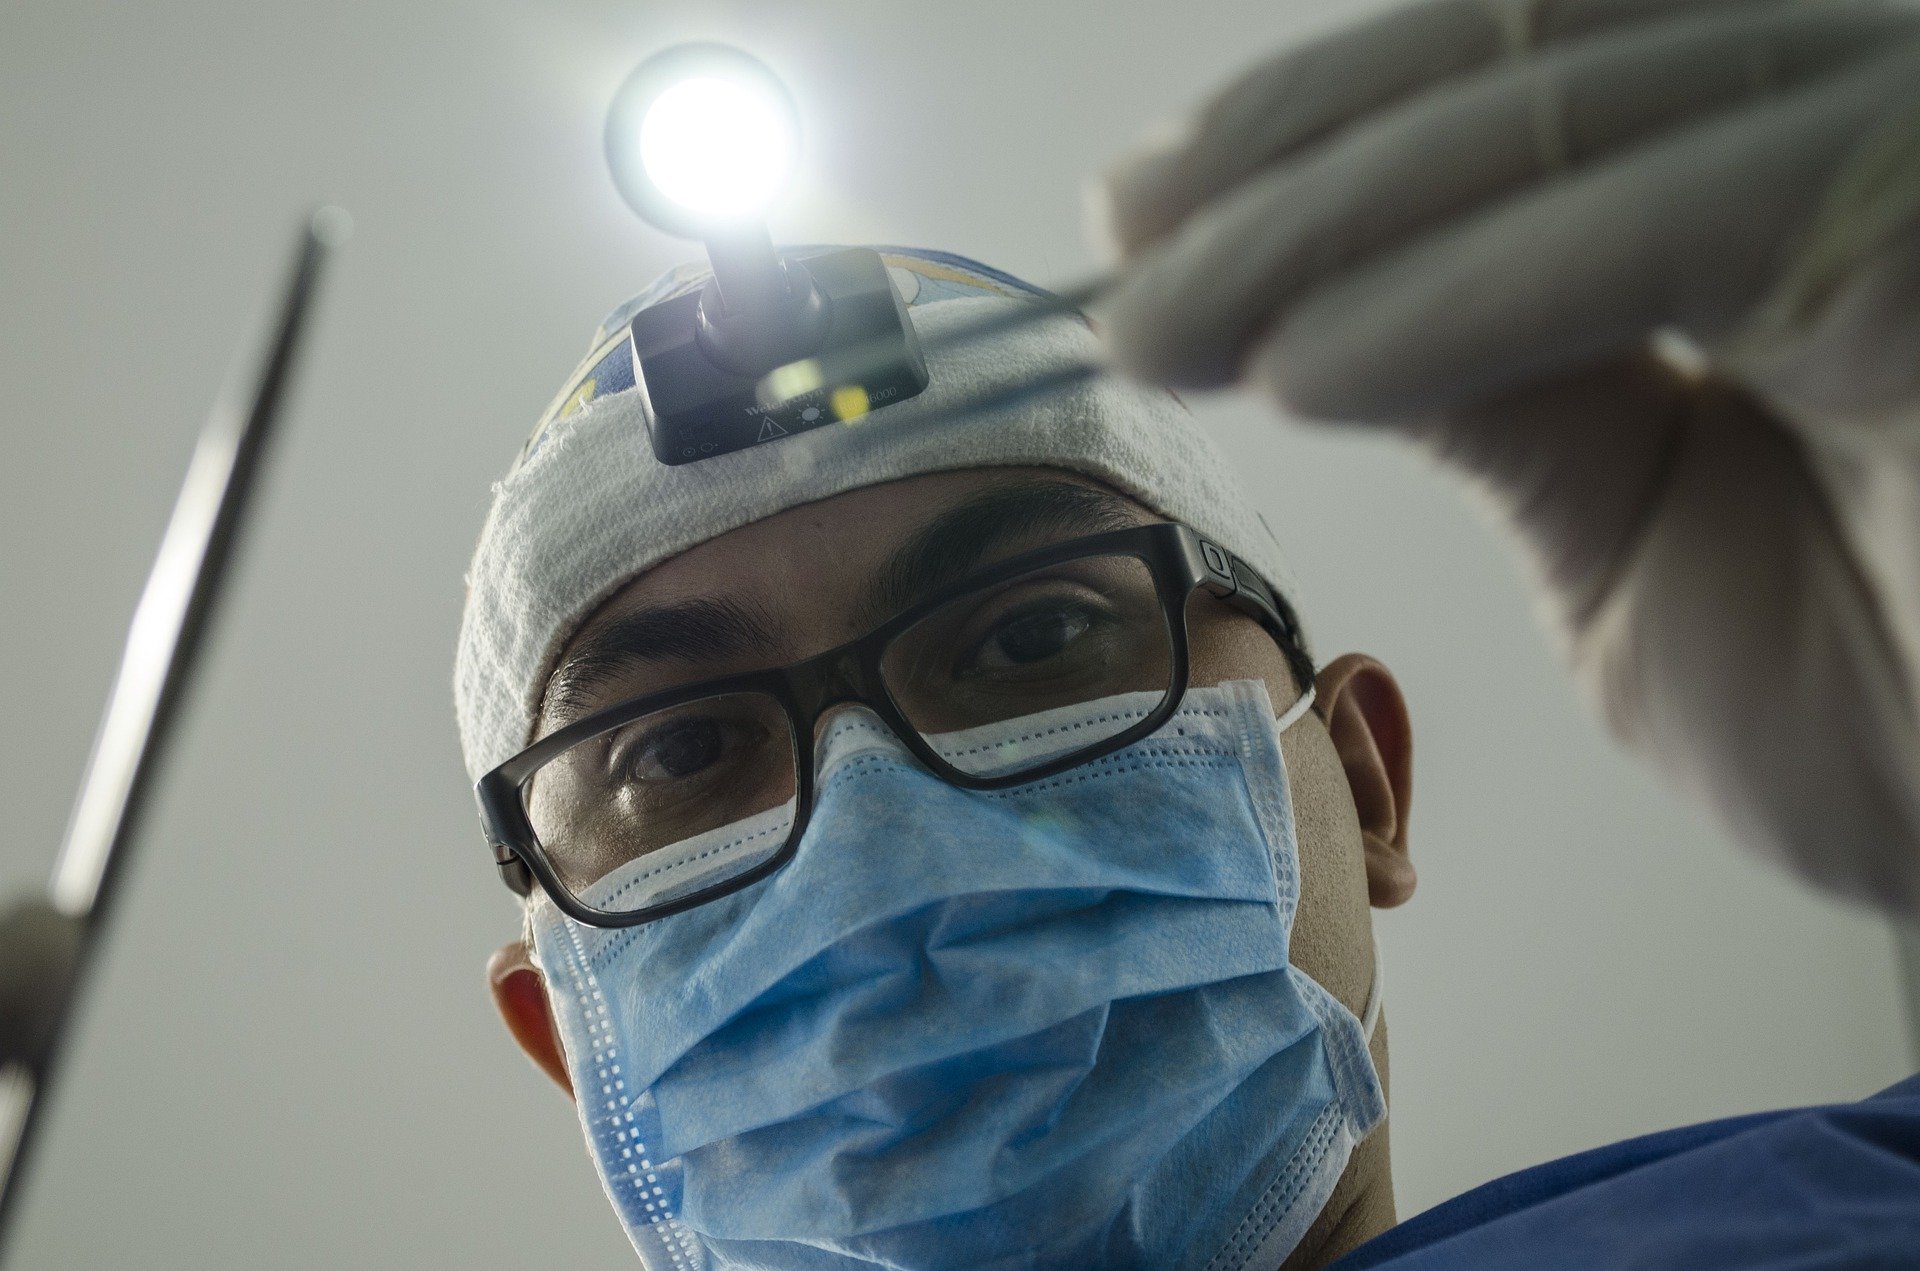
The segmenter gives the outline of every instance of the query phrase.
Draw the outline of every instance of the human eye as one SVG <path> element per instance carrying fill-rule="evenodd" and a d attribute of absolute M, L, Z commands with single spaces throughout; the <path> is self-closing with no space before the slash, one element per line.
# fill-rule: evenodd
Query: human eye
<path fill-rule="evenodd" d="M 1109 600 L 1094 589 L 1068 580 L 1056 579 L 1026 583 L 984 598 L 955 634 L 949 661 L 949 676 L 959 681 L 1000 681 L 1037 679 L 1078 672 L 1099 658 L 1101 649 L 1111 644 L 1118 616 Z"/>
<path fill-rule="evenodd" d="M 985 631 L 967 648 L 955 670 L 959 676 L 1004 675 L 1042 671 L 1048 663 L 1074 655 L 1099 636 L 1099 630 L 1111 615 L 1085 597 L 1060 594 L 1029 598 L 988 620 Z"/>
<path fill-rule="evenodd" d="M 642 722 L 613 754 L 613 767 L 621 784 L 650 800 L 678 797 L 711 786 L 748 765 L 763 752 L 769 737 L 767 727 L 758 721 L 717 712 L 690 712 Z"/>
<path fill-rule="evenodd" d="M 894 636 L 881 658 L 881 673 L 894 702 L 922 733 L 948 731 L 1136 689 L 1165 686 L 1171 663 L 1169 630 L 1151 567 L 1138 557 L 1105 555 L 1071 560 L 965 592 L 943 603 Z"/>

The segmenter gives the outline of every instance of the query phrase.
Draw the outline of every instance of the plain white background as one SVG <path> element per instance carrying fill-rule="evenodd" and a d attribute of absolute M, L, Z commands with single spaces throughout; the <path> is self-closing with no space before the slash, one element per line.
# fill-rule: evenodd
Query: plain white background
<path fill-rule="evenodd" d="M 568 1106 L 510 1048 L 483 993 L 482 963 L 516 923 L 479 838 L 453 731 L 448 672 L 466 559 L 497 478 L 604 312 L 689 251 L 631 220 L 600 166 L 601 109 L 628 65 L 657 46 L 697 35 L 741 42 L 786 72 L 808 116 L 809 171 L 775 226 L 789 240 L 916 243 L 966 252 L 1047 283 L 1076 279 L 1096 263 L 1079 230 L 1081 182 L 1134 136 L 1264 50 L 1359 11 L 1322 0 L 1062 3 L 377 3 L 108 5 L 31 0 L 0 7 L 0 784 L 8 828 L 0 883 L 37 887 L 49 867 L 131 608 L 205 406 L 262 319 L 302 207 L 331 197 L 356 216 L 209 666 L 87 1008 L 12 1253 L 15 1267 L 627 1266 L 631 1256 L 597 1189 Z M 1611 750 L 1579 707 L 1533 624 L 1512 555 L 1446 482 L 1399 448 L 1284 424 L 1257 402 L 1228 395 L 1199 406 L 1291 554 L 1320 654 L 1369 649 L 1401 672 L 1418 728 L 1415 902 L 1380 922 L 1393 1043 L 1394 1151 L 1403 1214 L 1543 1158 L 1673 1124 L 1792 1103 L 1858 1098 L 1911 1070 L 1886 926 L 1808 895 L 1748 858 Z"/>

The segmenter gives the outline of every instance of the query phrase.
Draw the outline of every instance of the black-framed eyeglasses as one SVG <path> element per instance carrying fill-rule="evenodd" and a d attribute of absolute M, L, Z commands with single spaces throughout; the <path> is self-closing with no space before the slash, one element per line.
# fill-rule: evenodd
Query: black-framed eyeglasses
<path fill-rule="evenodd" d="M 930 772 L 959 788 L 996 789 L 1040 779 L 1114 752 L 1155 731 L 1178 709 L 1189 679 L 1188 601 L 1200 588 L 1261 622 L 1280 644 L 1301 684 L 1313 676 L 1293 611 L 1245 563 L 1183 524 L 1163 521 L 1084 537 L 1010 557 L 929 595 L 859 638 L 793 665 L 700 681 L 609 706 L 547 735 L 484 776 L 476 786 L 485 831 L 504 881 L 524 897 L 536 881 L 565 914 L 590 926 L 621 927 L 646 923 L 728 895 L 780 869 L 796 852 L 812 809 L 815 723 L 829 707 L 853 701 L 867 706 Z M 1008 739 L 995 724 L 1124 694 L 1136 705 L 1058 730 Z M 654 868 L 628 868 L 646 856 Z"/>

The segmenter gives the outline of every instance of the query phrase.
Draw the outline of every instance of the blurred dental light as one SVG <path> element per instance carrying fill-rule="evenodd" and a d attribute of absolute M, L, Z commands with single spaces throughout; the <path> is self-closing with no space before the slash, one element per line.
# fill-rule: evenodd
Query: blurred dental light
<path fill-rule="evenodd" d="M 793 100 L 778 78 L 760 61 L 730 46 L 705 43 L 675 46 L 646 59 L 628 76 L 609 109 L 606 138 L 608 163 L 621 195 L 646 221 L 675 236 L 709 239 L 734 229 L 764 223 L 770 205 L 793 176 L 800 154 L 800 124 Z"/>
<path fill-rule="evenodd" d="M 666 198 L 703 217 L 728 221 L 762 214 L 792 174 L 798 155 L 792 117 L 751 84 L 704 76 L 675 84 L 656 97 L 642 120 L 639 137 L 642 167 L 653 184 Z"/>

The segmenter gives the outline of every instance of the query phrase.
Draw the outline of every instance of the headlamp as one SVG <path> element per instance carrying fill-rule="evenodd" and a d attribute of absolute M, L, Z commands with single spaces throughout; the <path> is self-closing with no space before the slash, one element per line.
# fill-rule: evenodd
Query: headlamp
<path fill-rule="evenodd" d="M 702 291 L 666 300 L 637 313 L 628 327 L 635 382 L 645 395 L 653 449 L 662 462 L 677 464 L 725 453 L 839 420 L 850 420 L 924 390 L 929 378 L 909 317 L 876 252 L 851 248 L 798 261 L 781 258 L 767 228 L 767 211 L 797 167 L 800 145 L 798 111 L 783 84 L 765 65 L 741 51 L 718 43 L 679 45 L 648 58 L 633 71 L 613 99 L 606 128 L 607 156 L 616 187 L 639 216 L 671 235 L 703 240 L 714 277 Z M 830 382 L 816 371 L 825 357 L 851 349 L 862 350 L 858 379 Z M 768 405 L 757 388 L 770 373 L 782 373 L 798 390 Z"/>

